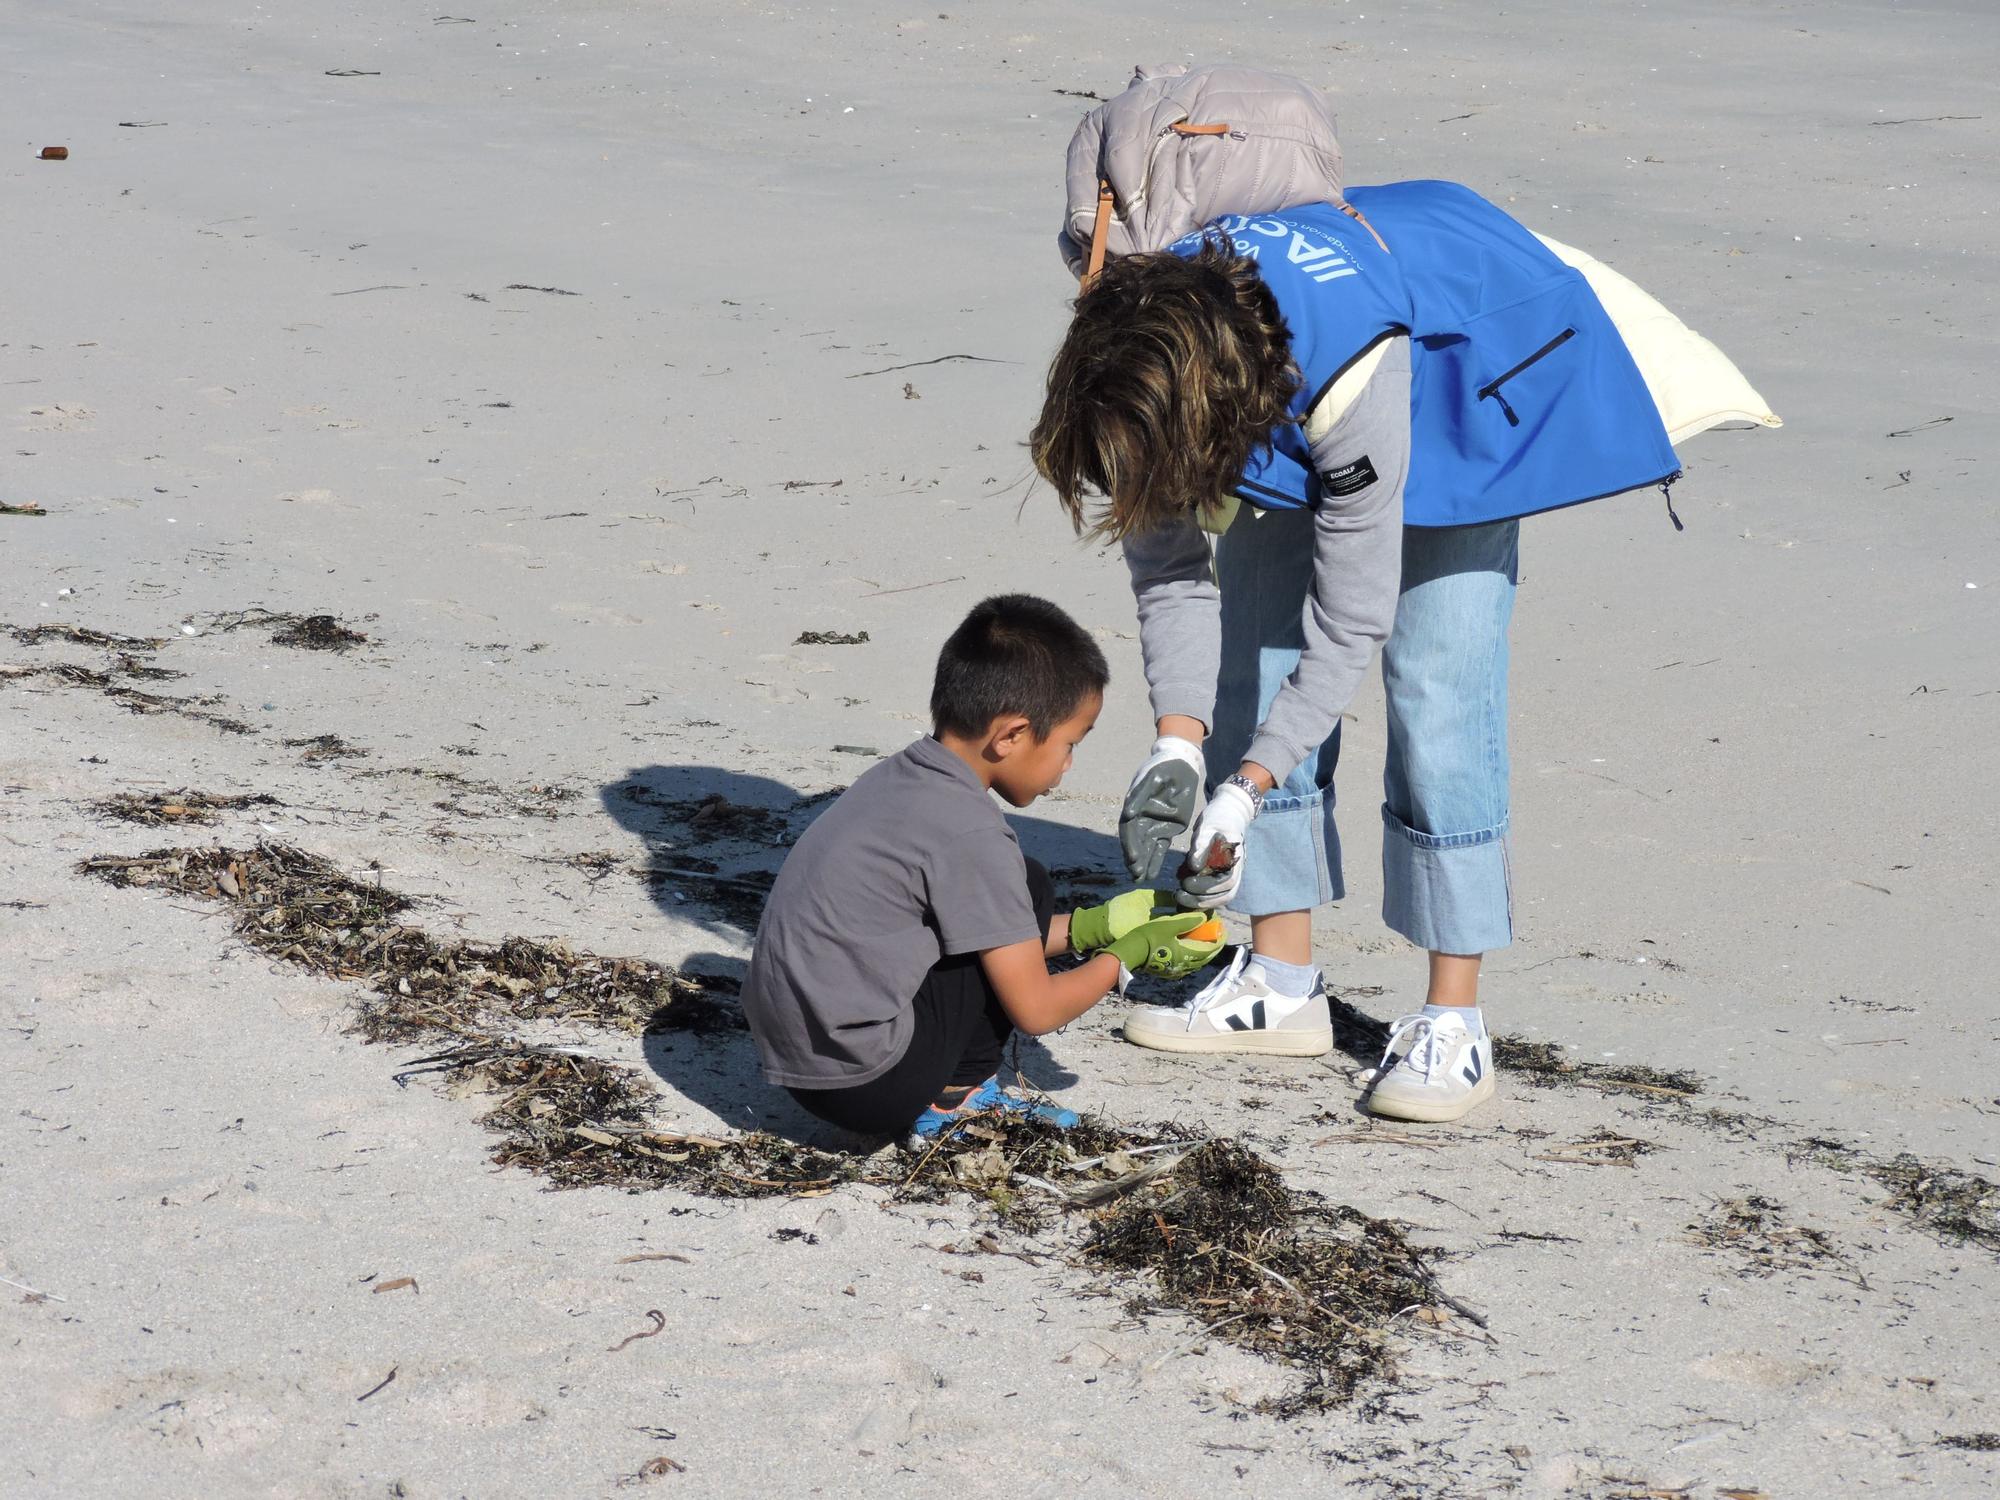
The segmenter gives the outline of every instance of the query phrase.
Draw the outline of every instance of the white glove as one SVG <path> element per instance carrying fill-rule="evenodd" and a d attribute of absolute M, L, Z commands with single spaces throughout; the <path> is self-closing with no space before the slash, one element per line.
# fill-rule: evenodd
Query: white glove
<path fill-rule="evenodd" d="M 1227 781 L 1215 789 L 1195 827 L 1187 860 L 1180 872 L 1181 904 L 1208 910 L 1225 905 L 1234 897 L 1240 883 L 1244 861 L 1243 849 L 1248 827 L 1258 813 L 1259 803 L 1241 787 Z"/>
<path fill-rule="evenodd" d="M 1161 736 L 1133 777 L 1121 810 L 1118 836 L 1129 873 L 1140 885 L 1156 882 L 1171 846 L 1193 823 L 1205 772 L 1204 754 L 1197 743 L 1174 736 Z"/>

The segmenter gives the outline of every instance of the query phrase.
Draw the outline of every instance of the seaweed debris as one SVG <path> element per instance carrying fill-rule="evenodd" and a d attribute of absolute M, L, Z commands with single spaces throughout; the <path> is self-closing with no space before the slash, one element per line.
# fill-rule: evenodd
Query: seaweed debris
<path fill-rule="evenodd" d="M 1633 1166 L 1640 1157 L 1651 1154 L 1660 1149 L 1656 1143 L 1604 1129 L 1600 1129 L 1580 1139 L 1537 1154 L 1534 1159 L 1572 1165 L 1604 1165 Z"/>
<path fill-rule="evenodd" d="M 354 1030 L 370 1041 L 407 1041 L 439 1034 L 493 1044 L 509 1022 L 579 1022 L 629 1033 L 671 1025 L 666 1016 L 678 1002 L 693 1001 L 702 1018 L 685 1023 L 695 1030 L 716 1022 L 703 984 L 648 960 L 579 954 L 564 945 L 514 937 L 497 943 L 441 942 L 398 919 L 411 902 L 385 888 L 353 879 L 322 858 L 282 844 L 264 842 L 251 849 L 164 849 L 138 856 L 103 856 L 81 862 L 78 870 L 120 886 L 161 887 L 232 905 L 238 938 L 259 951 L 331 978 L 366 982 L 371 992 L 358 1004 Z"/>
<path fill-rule="evenodd" d="M 278 805 L 278 799 L 268 794 L 217 795 L 187 790 L 170 792 L 122 793 L 94 802 L 91 809 L 103 817 L 149 826 L 192 824 L 211 825 L 219 821 L 219 814 L 256 806 Z"/>
<path fill-rule="evenodd" d="M 617 787 L 618 794 L 634 804 L 663 812 L 668 820 L 713 839 L 726 839 L 769 844 L 784 844 L 789 822 L 784 812 L 769 808 L 734 802 L 718 791 L 695 797 L 675 797 L 659 792 L 642 782 L 632 781 Z"/>
<path fill-rule="evenodd" d="M 1786 1223 L 1784 1205 L 1762 1195 L 1754 1194 L 1718 1201 L 1709 1215 L 1687 1227 L 1695 1243 L 1714 1249 L 1731 1251 L 1748 1261 L 1744 1274 L 1767 1277 L 1780 1270 L 1817 1268 L 1829 1263 L 1845 1268 L 1848 1263 L 1825 1234 L 1815 1229 Z"/>
<path fill-rule="evenodd" d="M 689 859 L 679 867 L 655 864 L 644 871 L 642 877 L 657 899 L 663 896 L 674 903 L 693 901 L 709 908 L 724 920 L 748 933 L 756 930 L 776 877 L 770 872 L 751 870 L 727 877 L 699 867 L 713 865 L 713 861 Z"/>
<path fill-rule="evenodd" d="M 1864 1174 L 1889 1190 L 1886 1206 L 1904 1215 L 1943 1243 L 1975 1245 L 2000 1254 L 2000 1186 L 1981 1176 L 1948 1165 L 1927 1162 L 1906 1151 L 1888 1159 L 1872 1156 L 1850 1143 L 1832 1137 L 1810 1136 L 1795 1143 L 1786 1153 L 1790 1161 L 1804 1160 L 1837 1172 Z"/>
<path fill-rule="evenodd" d="M 131 636 L 65 624 L 47 624 L 28 627 L 6 627 L 14 639 L 21 644 L 34 645 L 51 640 L 59 640 L 83 646 L 132 652 L 154 652 L 169 643 L 163 638 Z"/>
<path fill-rule="evenodd" d="M 285 747 L 302 751 L 302 760 L 309 763 L 366 757 L 370 752 L 364 748 L 353 745 L 337 734 L 325 733 L 314 736 L 284 739 L 282 743 Z"/>
<path fill-rule="evenodd" d="M 268 629 L 272 644 L 297 649 L 345 652 L 368 642 L 368 635 L 343 624 L 333 615 L 324 613 L 305 615 L 257 607 L 208 617 L 204 626 L 211 631 L 227 631 L 245 628 Z"/>
<path fill-rule="evenodd" d="M 225 904 L 239 938 L 258 951 L 328 977 L 366 983 L 352 1028 L 370 1042 L 425 1042 L 441 1048 L 400 1068 L 398 1084 L 429 1076 L 455 1097 L 490 1100 L 479 1119 L 499 1137 L 492 1160 L 534 1172 L 560 1187 L 676 1188 L 713 1198 L 820 1196 L 850 1182 L 874 1185 L 905 1201 L 940 1202 L 970 1194 L 1010 1229 L 1028 1233 L 1059 1223 L 1089 1223 L 1084 1262 L 1148 1279 L 1128 1304 L 1136 1314 L 1169 1309 L 1201 1320 L 1200 1344 L 1217 1337 L 1303 1373 L 1302 1382 L 1260 1408 L 1284 1417 L 1340 1404 L 1395 1373 L 1393 1336 L 1406 1319 L 1443 1327 L 1447 1308 L 1482 1328 L 1485 1320 L 1441 1291 L 1426 1258 L 1394 1225 L 1289 1189 L 1273 1166 L 1233 1140 L 1201 1140 L 1176 1126 L 1134 1131 L 1089 1118 L 1070 1131 L 1009 1114 L 973 1116 L 957 1134 L 916 1151 L 867 1155 L 823 1150 L 760 1132 L 722 1137 L 649 1127 L 646 1110 L 656 1091 L 637 1069 L 515 1035 L 518 1022 L 567 1020 L 625 1031 L 737 1027 L 741 1019 L 714 994 L 730 988 L 635 958 L 606 958 L 528 939 L 442 942 L 405 920 L 411 901 L 300 849 L 266 841 L 252 848 L 186 848 L 83 860 L 77 870 L 119 886 L 159 888 Z"/>
<path fill-rule="evenodd" d="M 809 630 L 801 633 L 792 644 L 797 645 L 815 645 L 822 646 L 866 644 L 871 640 L 867 630 L 853 633 Z"/>
<path fill-rule="evenodd" d="M 1138 1294 L 1129 1309 L 1137 1314 L 1168 1307 L 1200 1318 L 1207 1334 L 1305 1372 L 1303 1384 L 1259 1408 L 1283 1417 L 1346 1403 L 1365 1383 L 1393 1380 L 1396 1364 L 1390 1327 L 1412 1312 L 1429 1312 L 1435 1325 L 1446 1307 L 1483 1321 L 1442 1294 L 1425 1256 L 1394 1225 L 1289 1189 L 1270 1164 L 1233 1140 L 1212 1140 L 1191 1151 L 1168 1172 L 1102 1215 L 1085 1250 L 1089 1257 L 1120 1270 L 1149 1272 L 1158 1290 Z"/>
<path fill-rule="evenodd" d="M 1643 1064 L 1609 1065 L 1575 1061 L 1560 1044 L 1502 1035 L 1494 1040 L 1494 1064 L 1512 1077 L 1539 1087 L 1582 1086 L 1610 1092 L 1669 1099 L 1689 1099 L 1702 1093 L 1706 1080 L 1692 1071 L 1659 1069 Z"/>
<path fill-rule="evenodd" d="M 1941 1435 L 1934 1441 L 1936 1446 L 1967 1451 L 1986 1452 L 2000 1452 L 2000 1433 L 1988 1432 Z"/>

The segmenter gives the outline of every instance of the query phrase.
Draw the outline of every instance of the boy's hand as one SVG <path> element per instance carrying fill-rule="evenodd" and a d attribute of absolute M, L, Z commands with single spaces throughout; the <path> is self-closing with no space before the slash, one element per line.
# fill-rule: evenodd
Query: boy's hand
<path fill-rule="evenodd" d="M 1147 920 L 1110 944 L 1103 950 L 1112 953 L 1127 970 L 1177 978 L 1191 974 L 1213 960 L 1225 945 L 1220 920 L 1198 912 L 1182 912 Z M 1201 937 L 1194 937 L 1195 929 L 1203 929 Z"/>
<path fill-rule="evenodd" d="M 1101 905 L 1076 909 L 1070 915 L 1068 943 L 1072 953 L 1085 956 L 1101 951 L 1151 919 L 1158 908 L 1172 908 L 1177 904 L 1174 893 L 1145 889 L 1137 889 L 1124 892 Z"/>
<path fill-rule="evenodd" d="M 1149 882 L 1158 877 L 1171 844 L 1193 824 L 1206 768 L 1201 747 L 1188 739 L 1164 735 L 1156 739 L 1149 757 L 1136 771 L 1121 808 L 1119 838 L 1128 871 L 1136 881 Z"/>

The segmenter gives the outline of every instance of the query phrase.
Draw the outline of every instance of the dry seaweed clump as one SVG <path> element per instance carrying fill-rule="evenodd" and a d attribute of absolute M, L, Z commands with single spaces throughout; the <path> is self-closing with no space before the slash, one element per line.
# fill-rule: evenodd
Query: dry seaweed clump
<path fill-rule="evenodd" d="M 1778 1271 L 1848 1266 L 1845 1259 L 1826 1235 L 1812 1228 L 1789 1224 L 1782 1204 L 1761 1195 L 1753 1194 L 1717 1202 L 1711 1214 L 1687 1227 L 1696 1244 L 1740 1255 L 1747 1263 L 1744 1274 L 1766 1276 Z"/>
<path fill-rule="evenodd" d="M 260 951 L 331 978 L 367 981 L 372 991 L 358 1004 L 355 1029 L 369 1040 L 416 1040 L 434 1033 L 490 1040 L 495 1028 L 522 1021 L 582 1022 L 631 1033 L 650 1027 L 704 1030 L 740 1025 L 737 1011 L 714 999 L 701 983 L 647 960 L 576 953 L 563 945 L 510 937 L 496 944 L 435 940 L 421 929 L 396 920 L 409 906 L 407 899 L 376 885 L 354 880 L 321 858 L 281 844 L 261 843 L 253 849 L 160 850 L 137 857 L 102 857 L 84 861 L 78 869 L 123 886 L 162 886 L 233 906 L 237 937 Z"/>
<path fill-rule="evenodd" d="M 186 790 L 172 792 L 122 793 L 92 803 L 92 810 L 104 817 L 149 826 L 188 824 L 212 825 L 219 821 L 219 814 L 256 806 L 277 805 L 278 799 L 268 794 L 215 795 Z"/>
<path fill-rule="evenodd" d="M 1905 1214 L 1933 1234 L 1947 1241 L 1976 1244 L 1990 1251 L 2000 1252 L 2000 1186 L 1978 1175 L 1925 1162 L 1906 1152 L 1889 1161 L 1872 1161 L 1864 1167 L 1868 1174 L 1890 1190 L 1889 1206 Z"/>
<path fill-rule="evenodd" d="M 209 617 L 205 623 L 209 630 L 223 631 L 244 628 L 261 628 L 269 631 L 271 644 L 297 649 L 344 652 L 369 641 L 365 634 L 343 624 L 332 614 L 303 615 L 258 607 Z"/>
<path fill-rule="evenodd" d="M 1106 1211 L 1093 1230 L 1086 1254 L 1105 1265 L 1156 1277 L 1158 1290 L 1134 1298 L 1135 1312 L 1169 1308 L 1196 1316 L 1210 1335 L 1306 1372 L 1303 1386 L 1263 1407 L 1282 1416 L 1346 1403 L 1366 1383 L 1389 1380 L 1396 1367 L 1388 1330 L 1393 1321 L 1416 1310 L 1456 1306 L 1442 1295 L 1424 1257 L 1393 1224 L 1289 1190 L 1272 1165 L 1234 1141 L 1214 1140 L 1191 1151 L 1174 1169 Z"/>
<path fill-rule="evenodd" d="M 1576 1061 L 1560 1044 L 1504 1036 L 1494 1039 L 1494 1064 L 1509 1076 L 1541 1087 L 1582 1086 L 1606 1091 L 1669 1099 L 1689 1099 L 1703 1092 L 1706 1080 L 1689 1070 L 1664 1070 L 1641 1064 L 1609 1065 Z"/>
<path fill-rule="evenodd" d="M 105 649 L 153 652 L 169 643 L 161 638 L 130 636 L 64 624 L 48 624 L 28 627 L 7 627 L 14 639 L 22 644 L 35 645 L 50 640 L 60 640 L 79 645 Z"/>

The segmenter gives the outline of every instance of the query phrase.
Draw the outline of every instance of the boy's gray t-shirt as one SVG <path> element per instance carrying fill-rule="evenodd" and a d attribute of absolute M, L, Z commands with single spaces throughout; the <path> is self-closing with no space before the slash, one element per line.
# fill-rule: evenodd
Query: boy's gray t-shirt
<path fill-rule="evenodd" d="M 912 1036 L 914 997 L 927 972 L 944 956 L 979 952 L 1040 936 L 1021 850 L 1000 809 L 966 763 L 928 735 L 867 771 L 815 821 L 788 856 L 766 904 L 741 998 L 768 1079 L 777 1085 L 813 1089 L 848 1087 L 871 1081 L 902 1059 Z"/>

